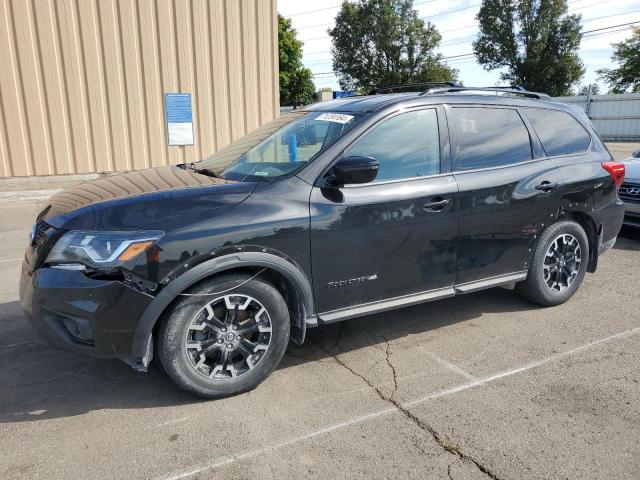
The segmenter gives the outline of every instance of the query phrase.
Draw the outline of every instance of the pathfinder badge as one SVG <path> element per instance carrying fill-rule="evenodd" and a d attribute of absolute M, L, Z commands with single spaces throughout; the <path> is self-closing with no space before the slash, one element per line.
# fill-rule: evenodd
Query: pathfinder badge
<path fill-rule="evenodd" d="M 365 276 L 349 279 L 336 281 L 327 283 L 327 288 L 332 288 L 330 289 L 349 286 L 360 284 L 370 281 L 377 280 L 378 277 L 376 273 L 373 275 Z"/>

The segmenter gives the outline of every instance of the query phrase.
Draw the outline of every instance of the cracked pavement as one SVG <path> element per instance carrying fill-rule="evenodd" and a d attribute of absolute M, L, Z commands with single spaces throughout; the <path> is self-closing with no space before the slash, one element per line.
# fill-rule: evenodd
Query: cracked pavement
<path fill-rule="evenodd" d="M 497 289 L 312 329 L 304 346 L 291 345 L 279 369 L 263 385 L 248 394 L 218 401 L 200 401 L 180 392 L 158 371 L 140 375 L 119 361 L 94 359 L 56 350 L 41 341 L 24 317 L 17 302 L 17 283 L 23 246 L 37 207 L 36 202 L 21 199 L 0 204 L 0 242 L 20 248 L 0 250 L 0 448 L 0 479 L 67 478 L 179 479 L 292 478 L 513 479 L 635 478 L 640 467 L 640 320 L 638 313 L 640 273 L 640 235 L 623 237 L 568 304 L 544 310 L 505 290 Z"/>
<path fill-rule="evenodd" d="M 364 375 L 360 374 L 343 361 L 338 353 L 332 355 L 334 360 L 340 365 L 359 378 L 379 395 L 381 399 L 393 406 L 409 420 L 426 433 L 430 434 L 436 444 L 449 453 L 457 457 L 461 460 L 469 462 L 475 466 L 479 471 L 493 479 L 499 478 L 485 466 L 462 451 L 460 447 L 455 444 L 448 438 L 439 433 L 431 426 L 426 423 L 415 415 L 406 407 L 395 399 L 394 396 L 398 388 L 397 376 L 396 369 L 391 360 L 390 355 L 391 341 L 385 340 L 386 345 L 384 350 L 385 360 L 392 373 L 393 389 L 390 394 L 385 394 L 381 387 L 374 384 Z M 447 473 L 452 479 L 451 472 L 452 463 L 447 468 Z M 425 451 L 420 445 L 416 444 L 416 448 L 425 453 Z M 333 354 L 330 351 L 322 349 L 329 355 Z M 339 346 L 338 342 L 335 346 Z"/>

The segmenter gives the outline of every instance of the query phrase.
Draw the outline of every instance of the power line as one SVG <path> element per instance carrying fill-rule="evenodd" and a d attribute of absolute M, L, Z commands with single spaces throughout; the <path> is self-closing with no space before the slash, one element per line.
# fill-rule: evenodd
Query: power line
<path fill-rule="evenodd" d="M 640 23 L 640 21 L 635 21 L 606 27 L 601 27 L 601 28 L 584 31 L 580 34 L 583 36 L 590 33 L 597 32 L 605 30 L 608 30 L 612 28 L 624 27 L 638 23 Z M 330 53 L 325 50 L 318 50 L 320 51 L 309 52 L 305 52 L 305 55 L 324 53 Z M 470 42 L 462 42 L 459 44 L 468 43 L 472 43 Z M 454 44 L 449 44 L 446 46 L 453 45 Z M 633 12 L 626 12 L 629 13 L 635 13 Z"/>
<path fill-rule="evenodd" d="M 634 25 L 640 23 L 640 21 L 636 21 L 618 25 L 589 30 L 582 33 L 582 38 L 590 38 L 608 35 L 627 30 Z M 474 52 L 450 56 L 442 57 L 441 60 L 453 60 L 453 62 L 458 62 L 465 63 L 462 61 L 476 61 L 472 57 L 476 54 Z M 336 73 L 335 71 L 330 71 L 326 72 L 313 73 L 312 76 L 332 75 Z M 602 30 L 608 30 L 614 28 L 618 29 L 606 32 L 602 32 Z M 318 63 L 319 64 L 328 63 L 332 60 L 328 60 L 330 61 Z M 584 35 L 591 33 L 593 35 Z M 624 28 L 617 28 L 618 27 L 626 27 Z"/>
<path fill-rule="evenodd" d="M 640 9 L 631 11 L 584 19 L 583 22 L 587 22 L 629 14 L 640 12 Z M 464 26 L 441 31 L 438 33 L 443 34 L 455 31 L 463 30 L 469 28 L 476 27 L 477 23 Z M 443 12 L 426 17 L 422 17 L 423 20 L 429 18 L 467 9 L 469 9 L 480 4 L 476 4 L 471 6 L 445 12 Z M 305 39 L 299 39 L 303 42 L 313 41 L 330 38 L 329 34 L 321 36 Z M 578 10 L 582 10 L 599 4 L 607 2 L 611 0 L 602 0 L 577 9 Z M 448 45 L 456 45 L 460 43 L 449 43 L 450 40 L 456 40 L 459 38 L 466 38 L 464 37 L 456 37 L 444 41 L 443 44 Z M 301 27 L 301 29 L 334 24 L 332 23 L 320 24 L 311 26 Z M 414 4 L 414 6 L 426 3 L 431 3 L 436 0 L 427 0 L 429 1 Z M 585 0 L 576 0 L 567 3 L 570 4 L 580 2 Z M 312 53 L 321 53 L 319 51 Z"/>
<path fill-rule="evenodd" d="M 639 21 L 634 21 L 636 22 L 631 22 L 605 27 L 600 28 L 582 32 L 581 35 L 585 35 L 585 34 L 609 29 L 614 28 L 625 26 L 633 25 L 637 23 L 639 23 Z"/>
<path fill-rule="evenodd" d="M 334 24 L 334 22 L 329 22 L 327 23 L 318 24 L 300 27 L 297 27 L 296 30 L 300 30 L 304 29 L 313 28 L 324 26 L 329 26 Z M 418 3 L 416 3 L 412 6 L 416 7 L 415 6 L 434 2 L 437 0 L 428 0 Z M 304 12 L 307 13 L 312 13 L 310 12 Z M 336 7 L 331 7 L 334 8 L 338 8 Z"/>
<path fill-rule="evenodd" d="M 282 15 L 287 18 L 291 18 L 291 17 L 304 15 L 323 11 L 335 9 L 339 8 L 342 5 L 338 5 L 334 6 L 328 7 L 312 10 L 299 12 L 287 15 Z"/>
<path fill-rule="evenodd" d="M 472 52 L 470 53 L 469 53 L 458 55 L 442 57 L 441 60 L 453 59 L 455 58 L 466 57 L 475 55 L 476 54 Z M 305 66 L 317 65 L 326 64 L 332 61 L 332 59 L 329 59 L 329 60 L 321 62 L 306 64 Z"/>
<path fill-rule="evenodd" d="M 608 34 L 611 33 L 615 33 L 621 31 L 627 30 L 629 26 L 634 25 L 640 22 L 640 21 L 636 21 L 617 25 L 612 25 L 612 26 L 589 30 L 581 33 L 581 37 L 588 38 L 592 37 L 596 35 L 586 35 L 595 32 L 600 32 L 604 30 L 609 30 L 613 28 L 626 27 L 621 29 L 609 32 L 603 32 Z M 469 54 L 458 55 L 458 57 L 469 55 L 473 55 L 473 53 L 467 53 Z M 453 57 L 442 57 L 444 59 L 455 58 Z M 602 35 L 601 33 L 597 35 Z"/>
<path fill-rule="evenodd" d="M 457 31 L 478 26 L 475 24 L 471 24 L 469 25 L 441 31 L 438 32 L 442 34 L 450 32 Z M 298 39 L 303 42 L 304 42 L 322 39 L 329 38 L 331 37 L 329 35 L 326 35 L 322 36 L 304 39 Z"/>
<path fill-rule="evenodd" d="M 300 30 L 305 29 L 318 27 L 325 26 L 333 25 L 334 22 L 330 22 L 326 23 L 307 26 L 300 27 L 296 27 L 295 30 Z"/>
<path fill-rule="evenodd" d="M 423 17 L 420 18 L 423 20 L 435 17 L 457 12 L 477 7 L 481 5 L 481 3 L 477 3 L 469 6 L 457 9 L 446 11 L 431 15 Z"/>
<path fill-rule="evenodd" d="M 457 58 L 471 56 L 475 55 L 476 54 L 472 52 L 470 53 L 462 54 L 451 56 L 442 57 L 441 60 L 444 60 Z"/>
<path fill-rule="evenodd" d="M 640 23 L 639 20 L 634 22 L 630 22 L 593 29 L 581 32 L 581 38 L 592 38 L 611 34 L 626 30 L 631 26 Z M 591 21 L 640 12 L 639 10 L 625 12 L 587 19 L 584 21 Z M 467 59 L 475 54 L 472 51 L 471 53 L 442 57 L 442 60 L 461 59 Z M 318 62 L 306 65 L 321 65 L 330 63 L 332 59 L 321 61 L 317 58 Z M 325 50 L 310 52 L 305 52 L 304 55 L 310 55 L 322 53 L 329 53 Z M 332 71 L 330 72 L 324 72 L 313 74 L 314 76 L 321 75 L 330 75 L 336 73 Z M 460 11 L 480 5 L 478 4 L 460 9 L 454 11 Z M 447 13 L 452 13 L 454 10 L 447 12 L 442 12 L 433 16 L 438 16 Z M 568 3 L 576 3 L 585 0 L 576 0 Z M 458 42 L 446 43 L 450 45 L 458 44 Z M 464 28 L 468 27 L 459 27 L 458 30 Z M 619 30 L 606 31 L 612 29 L 617 29 Z M 461 44 L 471 42 L 459 42 Z M 431 3 L 429 1 L 422 3 Z M 596 5 L 592 3 L 590 6 Z M 605 3 L 603 2 L 595 2 L 598 3 Z"/>
<path fill-rule="evenodd" d="M 607 18 L 609 18 L 623 15 L 636 13 L 640 12 L 640 8 L 636 10 L 624 12 L 597 17 L 590 18 L 588 19 L 584 19 L 583 22 L 588 22 L 602 19 Z"/>
<path fill-rule="evenodd" d="M 446 46 L 462 44 L 467 43 L 474 34 L 459 37 L 455 37 L 441 42 L 439 46 Z M 588 22 L 618 16 L 631 14 L 640 12 L 640 9 L 620 13 L 584 19 L 583 22 Z"/>
<path fill-rule="evenodd" d="M 321 8 L 312 10 L 298 12 L 293 14 L 283 15 L 284 17 L 289 18 L 296 16 L 298 16 L 330 10 L 340 8 L 342 4 L 333 6 Z M 413 3 L 412 8 L 424 4 L 433 3 L 438 0 L 424 0 L 424 1 Z"/>
<path fill-rule="evenodd" d="M 584 36 L 583 38 L 587 38 L 587 39 L 600 37 L 609 35 L 621 32 L 628 30 L 634 26 L 629 26 L 622 28 L 606 32 L 597 33 L 589 35 Z M 640 22 L 636 22 L 639 23 L 640 25 Z"/>

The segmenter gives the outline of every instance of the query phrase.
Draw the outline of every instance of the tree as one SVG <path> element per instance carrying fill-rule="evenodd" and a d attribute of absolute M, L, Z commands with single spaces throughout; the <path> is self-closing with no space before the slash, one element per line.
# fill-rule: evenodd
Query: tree
<path fill-rule="evenodd" d="M 442 56 L 433 52 L 442 37 L 434 26 L 419 19 L 412 0 L 357 0 L 353 2 L 344 0 L 336 19 L 335 27 L 327 31 L 332 39 L 333 69 L 338 77 L 341 88 L 346 91 L 368 91 L 376 87 L 407 83 L 453 81 L 457 78 L 457 71 L 442 63 Z"/>
<path fill-rule="evenodd" d="M 597 95 L 600 93 L 600 89 L 599 85 L 594 83 L 595 84 L 583 85 L 581 86 L 578 91 L 577 95 L 583 95 L 581 96 L 592 95 Z"/>
<path fill-rule="evenodd" d="M 640 93 L 640 28 L 635 28 L 631 38 L 622 42 L 614 44 L 614 54 L 611 58 L 613 62 L 617 62 L 620 66 L 615 69 L 601 69 L 597 71 L 599 78 L 607 82 L 609 85 L 611 93 L 623 93 L 627 92 Z"/>
<path fill-rule="evenodd" d="M 479 20 L 480 33 L 473 46 L 478 61 L 486 70 L 505 69 L 500 78 L 513 86 L 521 86 L 529 90 L 545 92 L 553 96 L 567 95 L 571 93 L 571 87 L 581 79 L 584 73 L 584 67 L 577 53 L 581 38 L 581 15 L 568 15 L 567 0 L 484 0 L 476 19 Z"/>
<path fill-rule="evenodd" d="M 303 67 L 302 60 L 302 49 L 303 43 L 296 38 L 296 31 L 292 28 L 290 20 L 278 15 L 279 72 L 280 102 L 281 105 L 291 105 L 295 106 L 311 103 L 315 100 L 315 87 L 312 80 L 311 70 Z"/>

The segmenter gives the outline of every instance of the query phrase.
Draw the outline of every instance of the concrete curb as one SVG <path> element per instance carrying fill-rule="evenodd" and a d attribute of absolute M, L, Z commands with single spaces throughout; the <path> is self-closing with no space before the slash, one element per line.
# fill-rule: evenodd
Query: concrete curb
<path fill-rule="evenodd" d="M 45 200 L 47 199 L 56 193 L 63 189 L 51 189 L 49 190 L 36 190 L 14 191 L 0 191 L 0 201 L 5 202 L 19 201 L 40 200 Z"/>
<path fill-rule="evenodd" d="M 104 173 L 94 173 L 90 174 L 53 175 L 43 176 L 19 177 L 10 177 L 0 178 L 0 193 L 9 192 L 31 191 L 38 190 L 56 190 L 68 188 L 82 182 L 93 180 L 109 175 Z"/>

